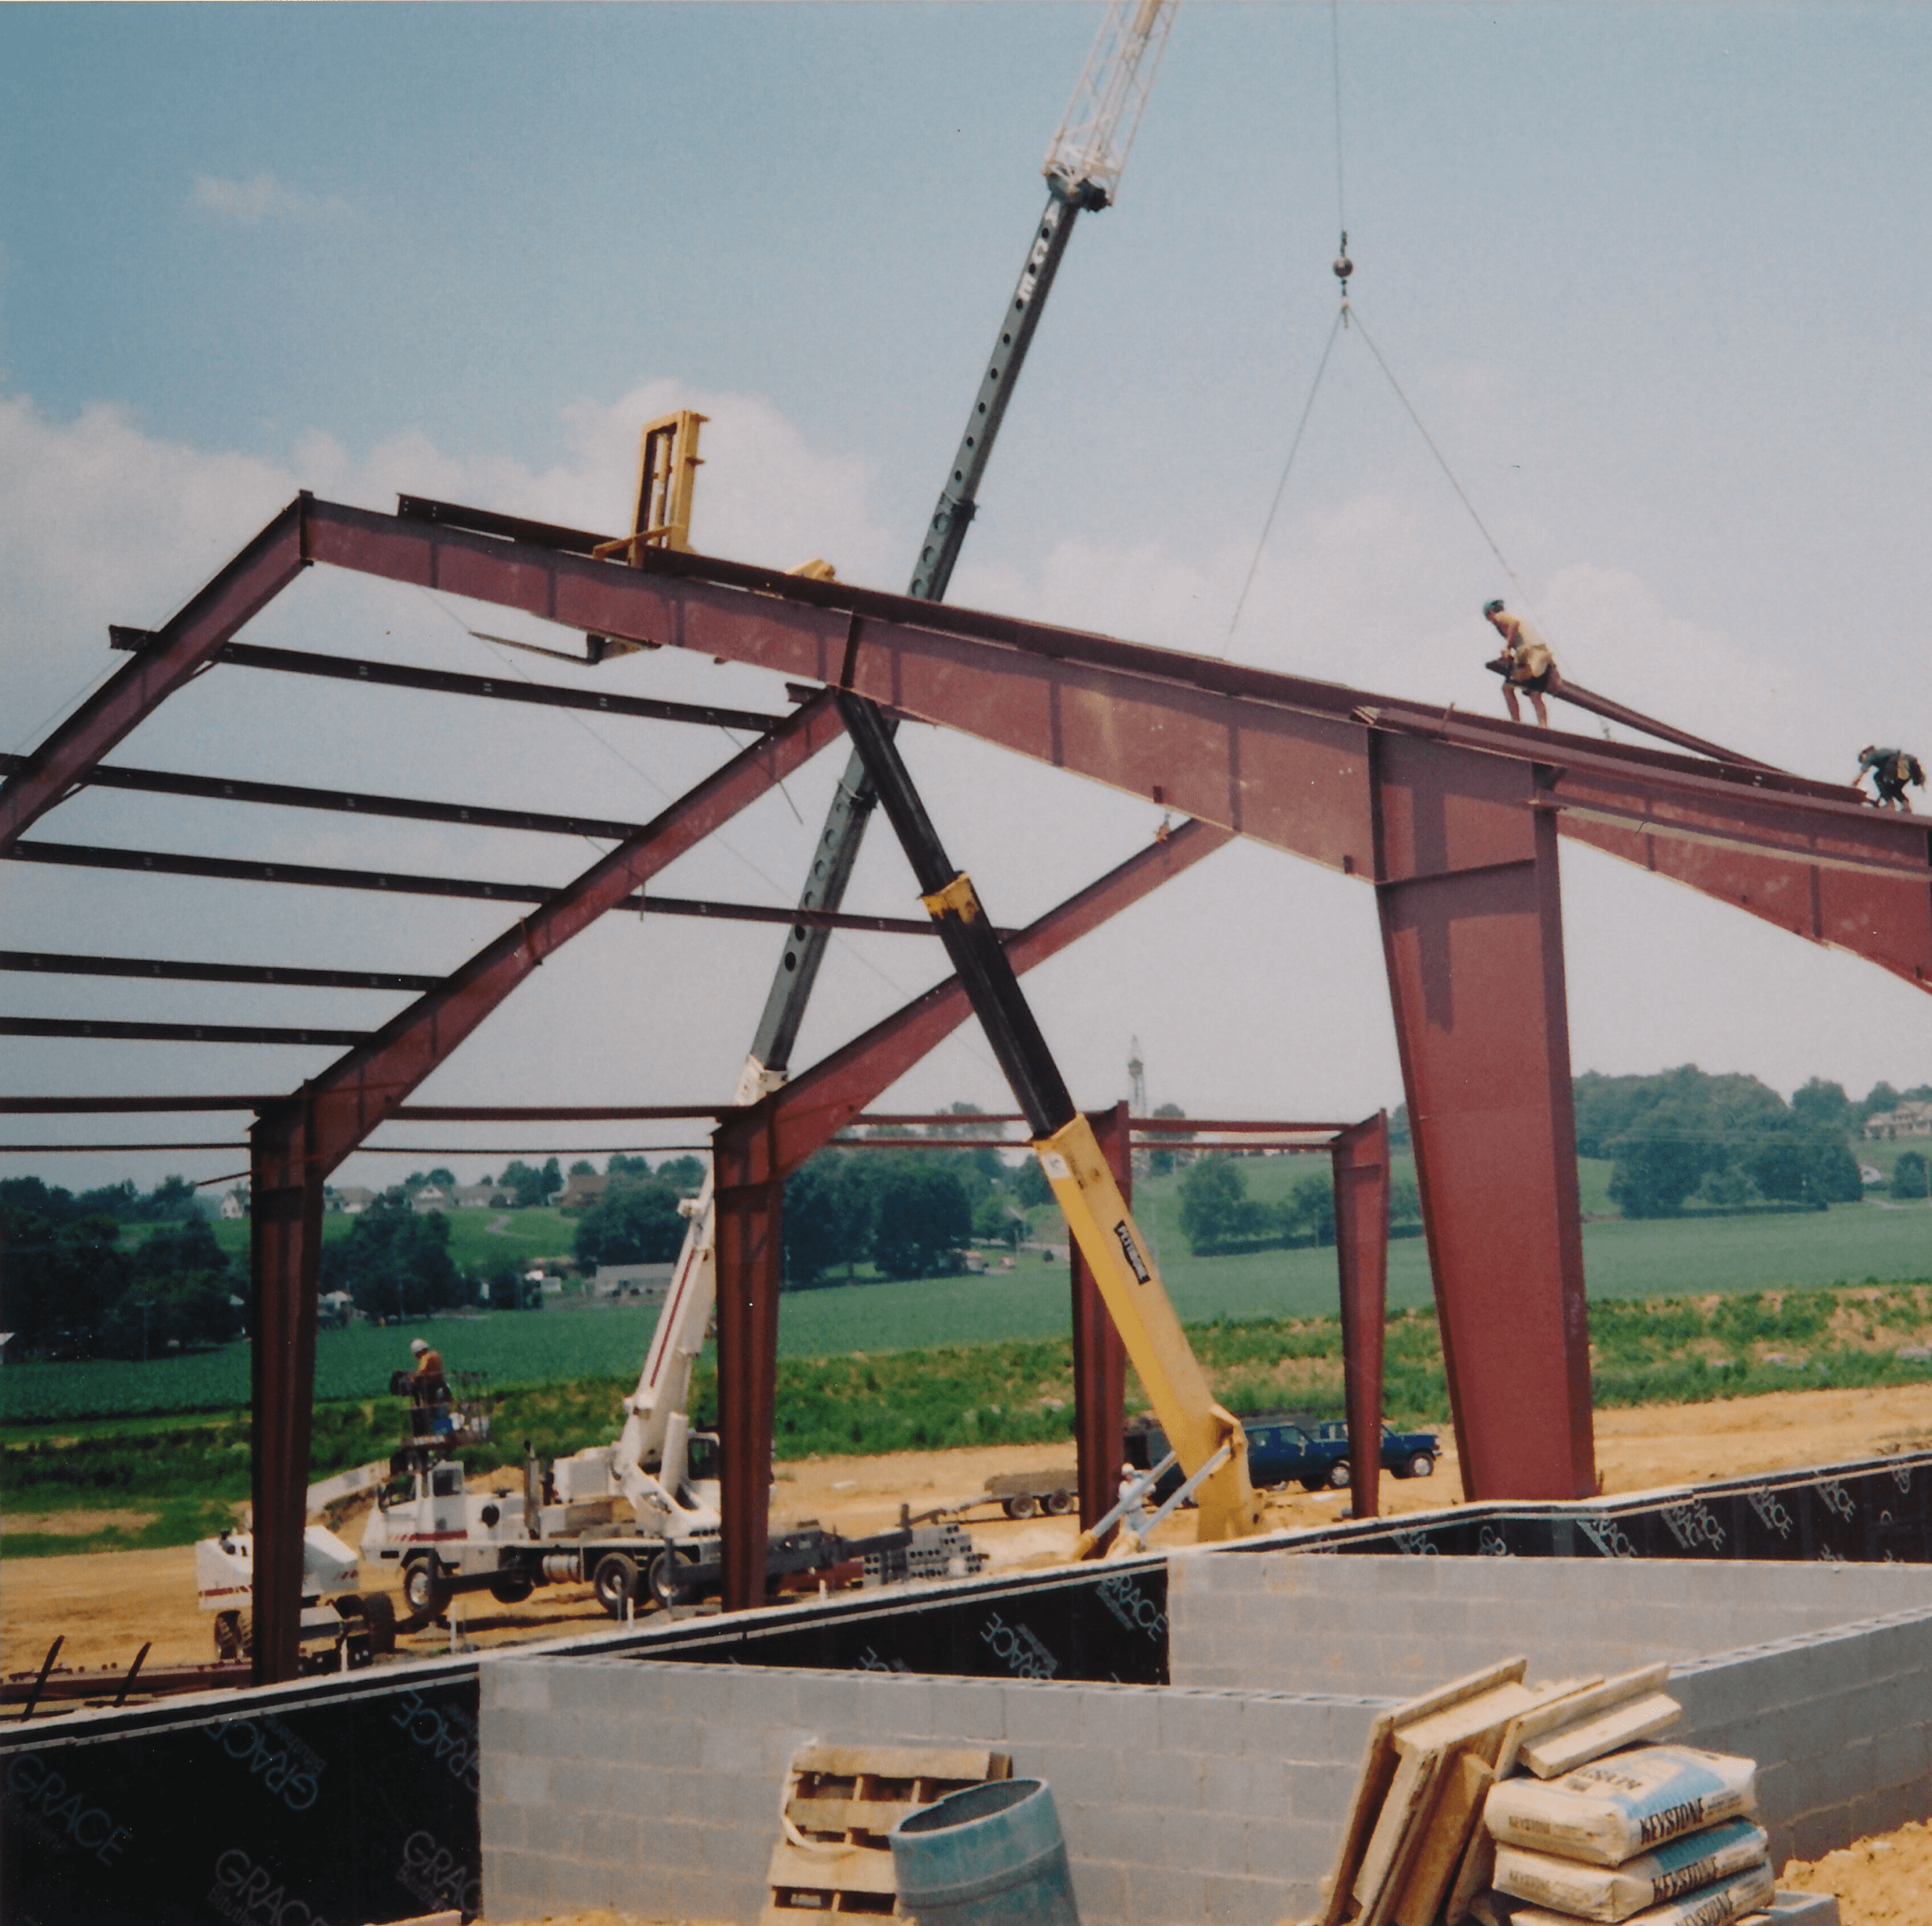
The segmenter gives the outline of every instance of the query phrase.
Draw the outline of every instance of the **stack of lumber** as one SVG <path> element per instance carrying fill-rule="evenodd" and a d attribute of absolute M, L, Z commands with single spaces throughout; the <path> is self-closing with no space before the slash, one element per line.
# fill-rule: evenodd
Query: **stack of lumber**
<path fill-rule="evenodd" d="M 1566 1920 L 1631 1920 L 1635 1926 L 1723 1926 L 1769 1902 L 1773 1888 L 1763 1863 L 1764 1834 L 1754 1826 L 1704 1845 L 1647 1873 L 1608 1860 L 1584 1877 L 1569 1866 L 1564 1885 L 1528 1861 L 1567 1854 L 1552 1833 L 1497 1832 L 1497 1817 L 1518 1809 L 1529 1787 L 1550 1795 L 1597 1761 L 1630 1761 L 1633 1748 L 1706 1761 L 1716 1756 L 1643 1745 L 1678 1722 L 1682 1707 L 1664 1691 L 1669 1667 L 1661 1664 L 1618 1677 L 1525 1685 L 1526 1661 L 1515 1658 L 1383 1715 L 1373 1727 L 1318 1926 L 1456 1926 L 1472 1918 L 1487 1926 L 1561 1926 Z M 1715 1852 L 1730 1872 L 1708 1874 L 1698 1897 L 1709 1902 L 1711 1883 L 1729 1881 L 1738 1901 L 1730 1911 L 1659 1911 L 1655 1902 L 1687 1889 L 1672 1881 Z M 1676 1831 L 1639 1838 L 1623 1858 L 1639 1859 L 1683 1833 L 1703 1834 L 1749 1813 L 1755 1771 L 1749 1761 L 1729 1761 L 1745 1773 L 1744 1804 L 1727 1805 L 1714 1794 Z M 1601 1911 L 1551 1910 L 1550 1898 L 1580 1893 Z M 1755 1842 L 1755 1851 L 1739 1862 L 1742 1843 Z"/>
<path fill-rule="evenodd" d="M 780 1814 L 781 1834 L 767 1869 L 770 1898 L 760 1916 L 760 1926 L 780 1926 L 801 1912 L 900 1916 L 892 1855 L 887 1835 L 901 1817 L 957 1790 L 1011 1777 L 1011 1755 L 983 1748 L 930 1748 L 882 1744 L 833 1745 L 811 1744 L 797 1749 L 792 1760 Z"/>

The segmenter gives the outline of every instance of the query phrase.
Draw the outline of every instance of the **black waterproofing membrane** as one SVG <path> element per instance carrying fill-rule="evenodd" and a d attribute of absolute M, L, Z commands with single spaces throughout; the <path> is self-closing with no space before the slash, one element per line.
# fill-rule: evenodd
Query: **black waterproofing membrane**
<path fill-rule="evenodd" d="M 481 1903 L 477 1662 L 441 1659 L 240 1694 L 0 1724 L 0 1919 L 18 1926 L 355 1926 Z M 812 1601 L 779 1612 L 667 1620 L 542 1648 L 553 1654 L 964 1676 L 1161 1684 L 1168 1679 L 1167 1564 L 1158 1556 L 1118 1564 Z M 1323 1556 L 1434 1556 L 1932 1563 L 1932 1452 L 1584 1503 L 1476 1504 L 1246 1541 L 1222 1555 L 1270 1550 Z"/>

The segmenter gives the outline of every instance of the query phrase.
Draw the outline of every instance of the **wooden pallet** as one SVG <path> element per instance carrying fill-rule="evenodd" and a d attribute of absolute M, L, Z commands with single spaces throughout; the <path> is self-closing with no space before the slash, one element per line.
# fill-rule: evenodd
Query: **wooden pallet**
<path fill-rule="evenodd" d="M 760 1915 L 759 1926 L 797 1926 L 800 1913 L 901 1917 L 887 1834 L 900 1818 L 955 1791 L 1011 1776 L 1011 1756 L 991 1750 L 874 1745 L 812 1745 L 801 1748 L 791 1761 L 784 1798 L 785 1833 L 773 1851 L 767 1876 L 772 1896 Z"/>

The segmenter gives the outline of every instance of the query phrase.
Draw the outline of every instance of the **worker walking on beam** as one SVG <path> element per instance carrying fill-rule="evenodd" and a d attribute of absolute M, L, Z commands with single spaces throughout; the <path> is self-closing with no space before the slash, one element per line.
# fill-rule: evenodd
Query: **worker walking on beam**
<path fill-rule="evenodd" d="M 1911 807 L 1904 792 L 1907 782 L 1922 788 L 1926 781 L 1924 769 L 1916 756 L 1898 748 L 1868 746 L 1860 751 L 1858 774 L 1854 781 L 1861 781 L 1868 773 L 1872 778 L 1876 792 L 1875 802 L 1879 808 L 1891 807 L 1911 814 Z"/>
<path fill-rule="evenodd" d="M 1504 653 L 1487 666 L 1504 676 L 1504 695 L 1511 721 L 1521 721 L 1518 692 L 1528 693 L 1539 725 L 1547 728 L 1549 720 L 1544 699 L 1545 691 L 1561 692 L 1562 679 L 1550 649 L 1536 629 L 1524 618 L 1508 611 L 1501 598 L 1485 603 L 1482 613 L 1504 640 Z"/>

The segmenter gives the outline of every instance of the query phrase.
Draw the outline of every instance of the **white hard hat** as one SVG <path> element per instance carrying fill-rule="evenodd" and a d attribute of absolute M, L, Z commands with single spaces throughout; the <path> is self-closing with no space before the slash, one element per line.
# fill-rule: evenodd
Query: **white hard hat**
<path fill-rule="evenodd" d="M 421 1355 L 427 1352 L 430 1347 L 426 1342 L 419 1338 L 412 1340 L 409 1346 L 412 1353 Z"/>

